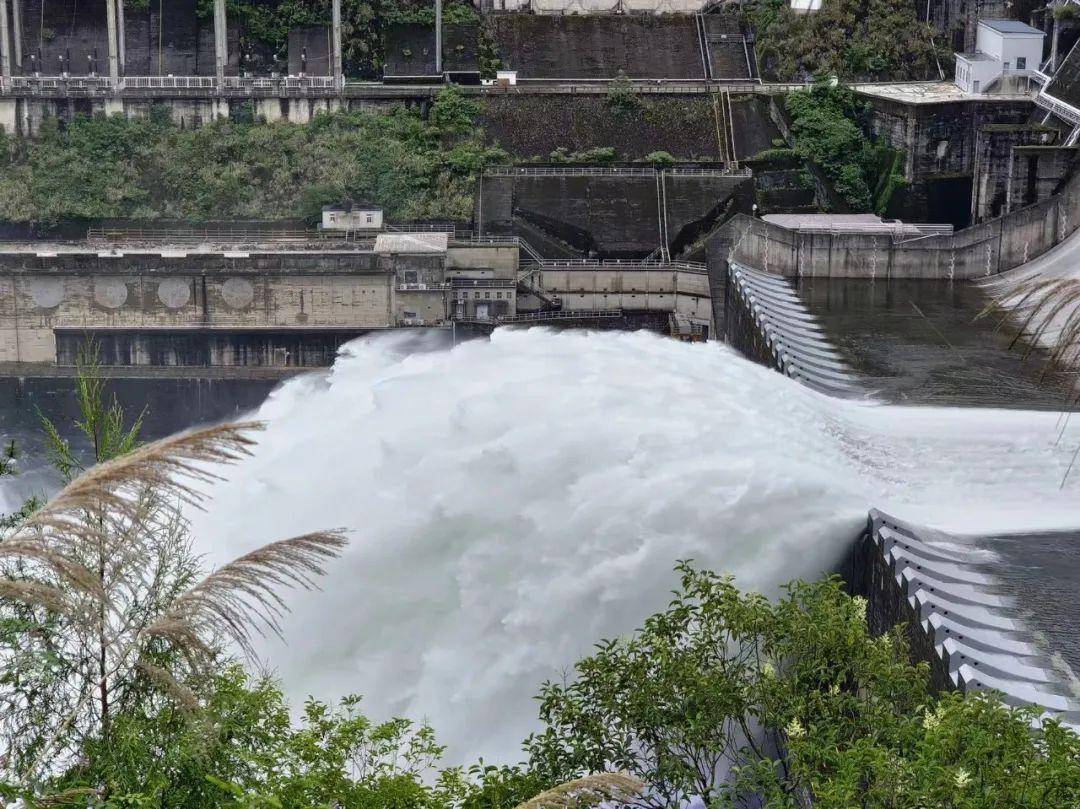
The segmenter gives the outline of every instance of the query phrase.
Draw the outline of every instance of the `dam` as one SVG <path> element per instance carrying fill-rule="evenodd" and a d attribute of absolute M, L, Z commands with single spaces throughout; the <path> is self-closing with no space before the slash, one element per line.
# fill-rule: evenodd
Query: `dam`
<path fill-rule="evenodd" d="M 22 16 L 1 39 L 0 129 L 15 142 L 59 143 L 88 116 L 112 115 L 108 125 L 150 121 L 173 139 L 195 131 L 261 135 L 354 125 L 370 114 L 407 132 L 391 144 L 442 173 L 403 174 L 351 142 L 276 161 L 307 166 L 285 182 L 312 186 L 287 219 L 175 220 L 148 205 L 97 217 L 0 223 L 0 428 L 32 457 L 0 490 L 7 510 L 61 483 L 47 467 L 38 414 L 69 424 L 61 437 L 86 452 L 86 438 L 71 426 L 79 354 L 93 344 L 110 391 L 130 414 L 144 413 L 147 440 L 203 423 L 251 417 L 267 422 L 257 448 L 220 481 L 208 510 L 184 509 L 201 553 L 221 564 L 275 537 L 346 525 L 357 535 L 318 593 L 292 593 L 284 629 L 292 648 L 261 638 L 257 652 L 295 704 L 361 692 L 373 715 L 432 720 L 453 761 L 511 762 L 536 723 L 532 689 L 560 677 L 601 638 L 620 638 L 670 598 L 674 558 L 732 573 L 740 587 L 776 597 L 783 582 L 841 574 L 876 635 L 900 626 L 938 691 L 989 691 L 1073 727 L 1080 726 L 1076 598 L 1080 426 L 1074 423 L 1076 371 L 1049 364 L 1049 347 L 1018 334 L 1007 291 L 1016 278 L 1067 272 L 1080 237 L 1080 177 L 1073 165 L 1080 123 L 1043 71 L 1017 68 L 994 93 L 969 93 L 944 80 L 851 84 L 853 115 L 875 157 L 864 206 L 853 205 L 808 151 L 788 99 L 822 91 L 808 81 L 767 81 L 748 19 L 716 4 L 633 2 L 599 15 L 589 0 L 488 4 L 439 28 L 421 20 L 387 24 L 370 64 L 346 64 L 369 46 L 343 48 L 340 15 L 295 27 L 275 48 L 262 48 L 224 2 L 129 5 L 117 0 L 79 4 L 0 0 Z M 381 167 L 339 182 L 332 149 Z M 276 165 L 245 176 L 251 197 L 278 176 Z M 439 121 L 440 98 L 468 111 L 464 123 Z"/>

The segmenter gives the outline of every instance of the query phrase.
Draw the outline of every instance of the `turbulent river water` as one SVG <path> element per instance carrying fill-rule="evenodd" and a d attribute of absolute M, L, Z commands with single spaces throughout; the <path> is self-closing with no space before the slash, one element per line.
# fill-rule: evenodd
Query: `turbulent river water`
<path fill-rule="evenodd" d="M 521 739 L 536 726 L 535 692 L 544 678 L 558 678 L 599 639 L 627 633 L 668 601 L 675 560 L 687 558 L 735 575 L 740 585 L 769 592 L 793 577 L 813 577 L 834 569 L 873 506 L 947 528 L 980 531 L 1080 526 L 1080 474 L 1065 478 L 1080 432 L 1051 413 L 945 408 L 903 408 L 827 399 L 716 344 L 688 345 L 643 332 L 590 334 L 508 330 L 446 350 L 413 336 L 366 339 L 349 344 L 329 374 L 296 378 L 275 391 L 257 413 L 268 425 L 254 456 L 229 472 L 206 512 L 190 514 L 200 547 L 218 562 L 268 541 L 320 528 L 347 527 L 352 545 L 326 578 L 323 593 L 294 593 L 283 642 L 267 640 L 260 650 L 295 700 L 362 692 L 370 716 L 402 715 L 431 722 L 454 760 L 517 761 Z"/>

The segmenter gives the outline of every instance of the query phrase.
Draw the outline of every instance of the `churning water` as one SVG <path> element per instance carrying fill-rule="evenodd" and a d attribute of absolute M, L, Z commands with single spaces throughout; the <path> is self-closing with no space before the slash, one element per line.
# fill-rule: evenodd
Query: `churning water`
<path fill-rule="evenodd" d="M 739 585 L 770 592 L 793 577 L 815 577 L 834 568 L 874 505 L 906 518 L 973 530 L 1080 525 L 1079 474 L 1058 490 L 1080 434 L 1047 413 L 892 407 L 827 399 L 716 344 L 689 345 L 645 333 L 589 333 L 510 330 L 445 351 L 418 344 L 416 336 L 366 339 L 349 344 L 328 375 L 293 379 L 271 397 L 257 415 L 270 423 L 253 458 L 229 471 L 206 512 L 191 514 L 199 544 L 217 563 L 269 540 L 321 528 L 348 527 L 353 544 L 324 582 L 324 592 L 294 594 L 284 644 L 268 640 L 261 649 L 295 700 L 360 692 L 373 719 L 399 715 L 431 721 L 453 760 L 517 761 L 520 741 L 536 724 L 535 692 L 543 679 L 559 677 L 600 638 L 624 634 L 667 602 L 677 558 L 736 574 Z"/>

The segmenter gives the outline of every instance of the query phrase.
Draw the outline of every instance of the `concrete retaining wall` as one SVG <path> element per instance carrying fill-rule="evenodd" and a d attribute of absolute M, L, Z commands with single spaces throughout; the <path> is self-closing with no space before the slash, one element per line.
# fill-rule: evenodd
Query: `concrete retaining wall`
<path fill-rule="evenodd" d="M 945 236 L 924 237 L 895 242 L 891 237 L 844 234 L 798 233 L 739 213 L 725 225 L 721 237 L 732 244 L 729 260 L 749 267 L 784 276 L 852 278 L 927 278 L 956 280 L 986 277 L 1014 268 L 1042 254 L 1070 235 L 1080 224 L 1080 176 L 1074 176 L 1058 195 L 988 222 Z M 724 273 L 722 266 L 709 269 Z"/>
<path fill-rule="evenodd" d="M 88 75 L 93 65 L 97 74 L 108 75 L 108 43 L 105 4 L 104 0 L 22 0 L 24 73 L 31 74 L 35 69 L 47 75 L 56 75 L 63 71 L 76 75 Z M 168 0 L 164 3 L 152 2 L 148 10 L 125 9 L 125 38 L 126 74 L 145 76 L 168 75 L 212 75 L 215 71 L 213 19 L 199 19 L 196 12 L 197 0 Z M 236 75 L 239 63 L 239 40 L 237 22 L 234 18 L 229 25 L 230 74 Z"/>
<path fill-rule="evenodd" d="M 515 219 L 521 219 L 580 251 L 602 257 L 641 257 L 665 243 L 669 248 L 682 241 L 684 235 L 706 220 L 715 221 L 725 202 L 747 178 L 738 176 L 683 176 L 665 173 L 644 175 L 556 176 L 484 176 L 481 181 L 477 205 L 477 222 L 484 232 L 513 232 Z"/>
<path fill-rule="evenodd" d="M 621 72 L 631 78 L 705 79 L 705 68 L 695 18 L 689 15 L 659 17 L 614 15 L 572 15 L 560 17 L 513 14 L 495 16 L 491 21 L 500 56 L 507 67 L 517 71 L 520 78 L 613 78 Z M 745 78 L 745 65 L 742 74 L 731 78 Z"/>

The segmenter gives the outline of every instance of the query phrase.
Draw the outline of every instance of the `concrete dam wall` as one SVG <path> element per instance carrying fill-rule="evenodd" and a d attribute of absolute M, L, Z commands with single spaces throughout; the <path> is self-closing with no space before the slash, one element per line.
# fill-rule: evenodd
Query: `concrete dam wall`
<path fill-rule="evenodd" d="M 643 256 L 663 246 L 669 249 L 718 219 L 727 201 L 741 184 L 748 183 L 750 177 L 717 170 L 699 173 L 689 170 L 550 168 L 489 169 L 482 178 L 477 198 L 476 221 L 484 233 L 512 233 L 519 219 L 586 254 L 613 258 Z"/>
<path fill-rule="evenodd" d="M 734 159 L 742 161 L 769 147 L 780 134 L 769 116 L 767 99 L 749 95 L 730 95 L 730 115 L 726 115 L 719 96 L 715 93 L 708 95 L 675 95 L 668 97 L 641 97 L 633 109 L 613 110 L 605 95 L 520 95 L 492 96 L 483 99 L 478 123 L 491 143 L 499 145 L 517 159 L 539 158 L 545 161 L 556 148 L 572 152 L 603 147 L 613 147 L 622 159 L 639 160 L 654 152 L 665 151 L 680 159 L 711 161 L 723 160 L 732 149 Z M 733 149 L 726 145 L 733 140 Z"/>
<path fill-rule="evenodd" d="M 705 27 L 694 15 L 666 15 L 658 17 L 635 15 L 571 15 L 555 17 L 523 14 L 496 15 L 490 21 L 502 63 L 525 79 L 611 79 L 622 73 L 630 78 L 747 80 L 753 76 L 752 44 L 745 41 L 736 13 L 704 15 Z"/>
<path fill-rule="evenodd" d="M 171 359 L 161 364 L 197 364 L 208 347 L 195 336 L 208 331 L 327 334 L 327 330 L 352 334 L 391 325 L 394 290 L 393 275 L 382 268 L 372 254 L 330 254 L 299 257 L 235 254 L 188 256 L 149 255 L 103 256 L 91 252 L 45 256 L 4 254 L 0 259 L 0 362 L 50 363 L 69 359 L 74 343 L 91 335 L 103 337 L 111 358 L 155 358 L 171 354 Z M 235 364 L 221 351 L 222 364 Z M 156 343 L 145 335 L 156 334 Z"/>
<path fill-rule="evenodd" d="M 108 43 L 105 0 L 22 0 L 22 22 L 23 72 L 56 75 L 65 72 L 77 75 L 108 74 Z M 169 0 L 164 3 L 153 2 L 144 10 L 125 8 L 124 31 L 127 74 L 140 76 L 175 75 L 183 76 L 212 75 L 215 69 L 213 18 L 200 19 L 197 13 L 197 0 Z M 229 27 L 230 57 L 229 74 L 238 73 L 239 40 L 237 22 L 232 20 Z"/>

